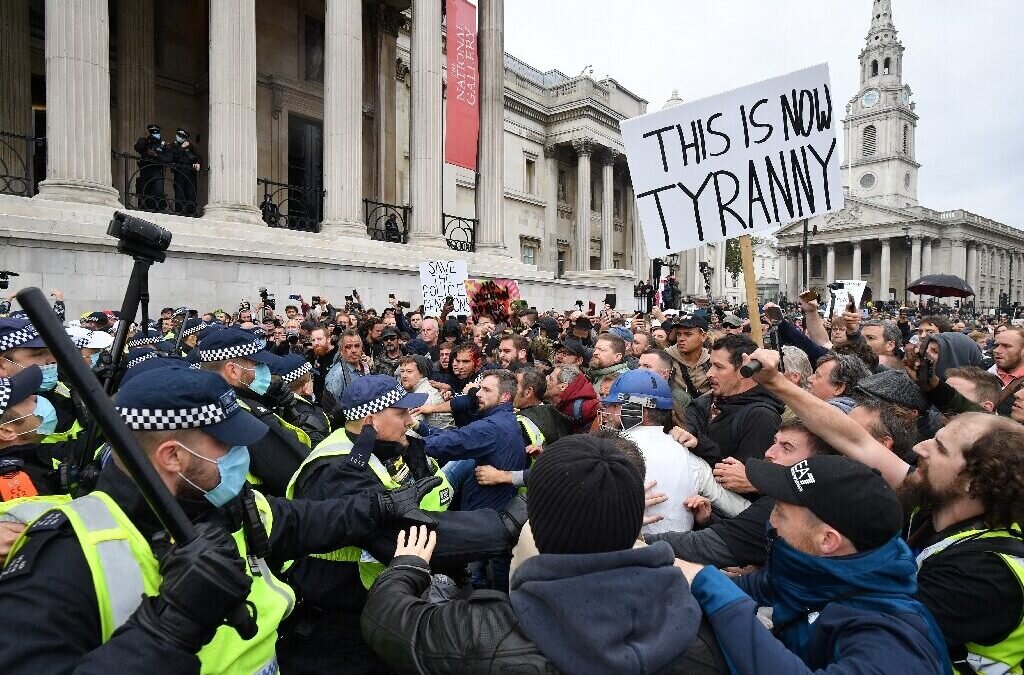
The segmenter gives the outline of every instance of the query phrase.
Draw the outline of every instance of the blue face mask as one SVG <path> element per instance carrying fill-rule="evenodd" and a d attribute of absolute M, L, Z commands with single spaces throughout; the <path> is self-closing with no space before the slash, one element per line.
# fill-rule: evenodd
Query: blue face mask
<path fill-rule="evenodd" d="M 99 365 L 100 352 L 97 352 L 90 357 L 91 368 L 95 369 Z"/>
<path fill-rule="evenodd" d="M 194 483 L 179 472 L 179 476 L 193 487 L 202 492 L 207 500 L 215 507 L 222 507 L 236 497 L 240 492 L 245 482 L 249 471 L 250 459 L 248 448 L 244 446 L 234 446 L 223 456 L 215 461 L 197 453 L 178 442 L 178 445 L 197 458 L 217 465 L 220 477 L 218 484 L 212 490 L 205 490 Z"/>
<path fill-rule="evenodd" d="M 41 421 L 40 425 L 33 429 L 19 433 L 16 435 L 37 434 L 41 436 L 47 436 L 51 434 L 56 430 L 57 422 L 57 414 L 55 409 L 51 402 L 42 396 L 37 396 L 35 408 L 32 413 L 8 421 L 4 424 L 9 424 L 33 416 L 38 417 Z"/>
<path fill-rule="evenodd" d="M 42 373 L 42 380 L 39 391 L 52 391 L 55 387 L 58 381 L 57 364 L 55 363 L 40 366 Z"/>
<path fill-rule="evenodd" d="M 264 395 L 268 390 L 271 383 L 271 372 L 269 366 L 262 364 L 258 364 L 255 369 L 244 369 L 255 371 L 255 377 L 252 383 L 247 385 L 253 392 L 259 395 Z"/>
<path fill-rule="evenodd" d="M 161 133 L 157 132 L 153 133 L 152 134 L 153 138 L 154 138 L 157 140 L 161 140 Z"/>

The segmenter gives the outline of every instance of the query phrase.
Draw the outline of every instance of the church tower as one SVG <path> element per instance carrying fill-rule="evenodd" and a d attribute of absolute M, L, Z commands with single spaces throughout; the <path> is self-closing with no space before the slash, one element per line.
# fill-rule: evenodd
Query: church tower
<path fill-rule="evenodd" d="M 914 111 L 916 104 L 911 102 L 911 88 L 903 83 L 903 62 L 904 48 L 897 35 L 891 12 L 892 0 L 873 0 L 871 22 L 865 45 L 860 54 L 860 89 L 856 97 L 850 101 L 844 123 L 846 162 L 843 168 L 843 179 L 851 196 L 899 208 L 917 205 L 917 180 L 919 165 L 915 159 L 916 151 L 915 134 L 918 117 Z"/>

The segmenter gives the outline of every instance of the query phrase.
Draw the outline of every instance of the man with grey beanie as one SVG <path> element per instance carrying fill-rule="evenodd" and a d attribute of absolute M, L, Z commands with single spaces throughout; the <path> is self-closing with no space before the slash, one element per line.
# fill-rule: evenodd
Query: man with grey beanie
<path fill-rule="evenodd" d="M 371 591 L 362 618 L 363 637 L 392 670 L 399 672 L 482 673 L 557 671 L 593 675 L 625 673 L 726 673 L 726 666 L 679 571 L 673 567 L 674 555 L 666 543 L 634 548 L 643 521 L 644 501 L 643 479 L 636 468 L 610 440 L 573 434 L 550 445 L 531 469 L 529 514 L 539 554 L 523 562 L 512 579 L 510 598 L 480 590 L 466 599 L 435 605 L 420 598 L 431 582 L 429 561 L 437 539 L 423 527 L 399 534 L 396 555 Z"/>

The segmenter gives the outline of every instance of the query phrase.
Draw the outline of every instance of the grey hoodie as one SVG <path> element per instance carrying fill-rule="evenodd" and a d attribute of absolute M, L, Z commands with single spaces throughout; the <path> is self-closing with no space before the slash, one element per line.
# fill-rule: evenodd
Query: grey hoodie
<path fill-rule="evenodd" d="M 935 369 L 937 377 L 944 380 L 946 369 L 968 366 L 979 366 L 984 361 L 984 356 L 976 343 L 966 335 L 956 332 L 934 334 L 931 338 L 939 344 L 939 357 Z"/>

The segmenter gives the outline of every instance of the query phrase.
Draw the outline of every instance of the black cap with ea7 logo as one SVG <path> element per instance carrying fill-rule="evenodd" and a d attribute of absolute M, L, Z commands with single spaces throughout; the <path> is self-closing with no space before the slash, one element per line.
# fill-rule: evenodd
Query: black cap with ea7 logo
<path fill-rule="evenodd" d="M 754 459 L 746 463 L 747 478 L 758 492 L 786 503 L 806 507 L 818 518 L 833 527 L 851 541 L 858 551 L 862 552 L 880 547 L 901 531 L 903 523 L 902 509 L 895 493 L 884 480 L 878 471 L 844 456 L 811 456 L 791 467 Z"/>

